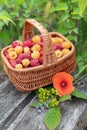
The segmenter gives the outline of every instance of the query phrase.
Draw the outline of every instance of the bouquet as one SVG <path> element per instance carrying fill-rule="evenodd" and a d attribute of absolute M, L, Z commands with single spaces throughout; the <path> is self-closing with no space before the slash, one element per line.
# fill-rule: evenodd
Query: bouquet
<path fill-rule="evenodd" d="M 60 104 L 65 101 L 67 100 L 71 100 L 72 98 L 72 96 L 86 100 L 87 100 L 87 95 L 86 95 L 77 89 L 76 86 L 79 82 L 80 81 L 84 78 L 84 76 L 80 76 L 83 71 L 87 68 L 87 65 L 85 65 L 80 71 L 73 76 L 71 74 L 64 72 L 59 72 L 54 75 L 52 79 L 53 83 L 53 86 L 49 86 L 44 88 L 40 88 L 37 90 L 36 91 L 36 96 L 38 101 L 33 103 L 31 106 L 32 107 L 36 108 L 36 109 L 39 114 L 45 110 L 45 115 L 43 119 L 43 121 L 46 127 L 50 130 L 55 130 L 55 129 L 60 123 L 62 117 L 61 116 Z"/>

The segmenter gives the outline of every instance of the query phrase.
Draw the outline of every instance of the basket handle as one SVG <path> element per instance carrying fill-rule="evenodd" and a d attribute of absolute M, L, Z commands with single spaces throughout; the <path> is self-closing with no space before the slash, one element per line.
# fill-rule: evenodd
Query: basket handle
<path fill-rule="evenodd" d="M 34 27 L 40 32 L 43 37 L 43 65 L 46 66 L 50 64 L 53 64 L 57 62 L 57 60 L 54 49 L 52 44 L 51 37 L 51 36 L 48 32 L 40 23 L 33 19 L 26 19 L 24 24 L 23 31 L 23 38 L 22 36 L 23 40 L 23 41 L 27 39 L 32 37 L 34 35 L 33 31 L 33 27 Z"/>

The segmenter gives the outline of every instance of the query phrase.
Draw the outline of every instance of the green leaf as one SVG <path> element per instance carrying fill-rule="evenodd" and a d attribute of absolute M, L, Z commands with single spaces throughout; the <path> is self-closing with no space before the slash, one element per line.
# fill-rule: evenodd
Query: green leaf
<path fill-rule="evenodd" d="M 87 0 L 78 0 L 79 12 L 80 16 L 82 16 L 87 6 Z"/>
<path fill-rule="evenodd" d="M 74 76 L 75 80 L 76 80 L 83 71 L 87 68 L 87 64 Z"/>
<path fill-rule="evenodd" d="M 4 20 L 12 22 L 14 24 L 15 24 L 10 18 L 4 15 L 1 15 L 0 18 L 0 20 L 3 20 L 4 22 Z"/>
<path fill-rule="evenodd" d="M 2 21 L 0 21 L 0 29 L 1 31 L 4 25 L 4 22 Z"/>
<path fill-rule="evenodd" d="M 77 34 L 78 34 L 78 28 L 76 26 L 73 30 L 74 33 Z"/>
<path fill-rule="evenodd" d="M 44 10 L 44 16 L 47 18 L 49 16 L 52 3 L 50 0 L 49 2 L 47 2 L 45 7 Z"/>
<path fill-rule="evenodd" d="M 4 31 L 0 32 L 0 38 L 3 42 L 5 47 L 6 46 L 9 45 L 9 41 L 10 43 L 9 39 L 10 41 L 9 32 L 8 34 L 9 30 L 8 32 Z"/>
<path fill-rule="evenodd" d="M 67 36 L 67 39 L 71 40 L 69 41 L 77 42 L 77 36 L 76 35 L 74 36 L 70 34 L 70 35 Z"/>
<path fill-rule="evenodd" d="M 69 17 L 69 13 L 66 12 L 62 14 L 60 19 L 59 22 L 60 23 L 64 21 Z"/>
<path fill-rule="evenodd" d="M 63 96 L 59 98 L 59 102 L 62 102 L 67 100 L 71 100 L 71 95 L 67 95 Z"/>
<path fill-rule="evenodd" d="M 69 31 L 70 30 L 66 27 L 65 27 L 63 23 L 61 24 L 60 24 L 57 30 L 59 33 L 63 34 L 67 34 Z"/>
<path fill-rule="evenodd" d="M 58 5 L 51 10 L 51 12 L 54 12 L 62 10 L 67 10 L 68 9 L 68 5 L 65 3 L 59 3 Z"/>
<path fill-rule="evenodd" d="M 78 70 L 79 72 L 84 66 L 83 57 L 82 56 L 78 54 L 77 57 Z M 85 56 L 86 56 L 86 55 L 85 54 Z M 84 57 L 84 59 L 85 59 L 85 58 Z"/>
<path fill-rule="evenodd" d="M 67 22 L 66 27 L 67 25 L 69 29 L 74 28 L 76 26 L 74 20 L 67 19 Z"/>
<path fill-rule="evenodd" d="M 79 91 L 75 89 L 72 94 L 74 96 L 78 98 L 84 99 L 87 100 L 87 95 L 83 94 L 85 93 L 79 92 Z"/>
<path fill-rule="evenodd" d="M 40 105 L 40 102 L 33 102 L 35 103 L 31 104 L 31 107 L 35 107 Z"/>
<path fill-rule="evenodd" d="M 60 108 L 58 107 L 54 107 L 50 109 L 49 109 L 46 114 L 44 118 L 44 122 L 46 126 L 49 130 L 54 130 L 59 124 L 61 119 L 61 115 Z"/>

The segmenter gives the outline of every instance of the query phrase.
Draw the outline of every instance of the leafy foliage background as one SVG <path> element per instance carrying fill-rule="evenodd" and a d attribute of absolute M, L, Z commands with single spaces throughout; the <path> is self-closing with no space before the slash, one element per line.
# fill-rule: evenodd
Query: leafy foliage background
<path fill-rule="evenodd" d="M 12 41 L 19 39 L 21 40 L 22 38 L 22 32 L 24 21 L 25 19 L 29 18 L 33 18 L 37 20 L 50 32 L 50 31 L 54 31 L 59 32 L 64 35 L 70 40 L 71 40 L 76 47 L 77 60 L 78 64 L 78 68 L 81 69 L 84 64 L 87 64 L 87 50 L 86 52 L 87 44 L 87 7 L 87 0 L 44 0 L 14 0 L 0 0 L 0 50 L 4 47 L 11 44 Z"/>

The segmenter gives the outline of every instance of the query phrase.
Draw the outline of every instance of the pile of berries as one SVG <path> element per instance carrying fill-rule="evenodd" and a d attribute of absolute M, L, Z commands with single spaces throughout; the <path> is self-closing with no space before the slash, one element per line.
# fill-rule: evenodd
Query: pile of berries
<path fill-rule="evenodd" d="M 5 56 L 8 60 L 11 66 L 16 69 L 22 69 L 32 67 L 38 66 L 43 64 L 43 39 L 42 35 L 36 35 L 34 36 L 30 39 L 23 41 L 25 42 L 18 41 L 20 40 L 14 41 L 13 41 L 10 47 L 4 51 L 4 54 Z M 69 42 L 64 41 L 62 38 L 58 37 L 51 37 L 52 43 L 54 47 L 55 53 L 57 58 L 59 58 L 69 53 L 71 49 L 71 43 Z"/>

